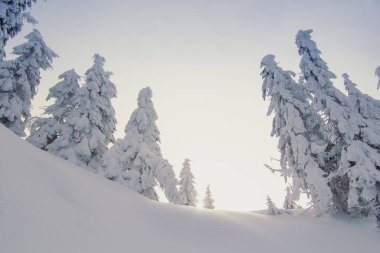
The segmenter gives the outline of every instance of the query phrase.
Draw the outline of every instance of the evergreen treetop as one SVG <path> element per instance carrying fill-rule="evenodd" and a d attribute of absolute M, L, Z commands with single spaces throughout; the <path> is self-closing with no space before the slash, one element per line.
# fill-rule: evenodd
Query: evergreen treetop
<path fill-rule="evenodd" d="M 45 108 L 44 117 L 37 117 L 33 119 L 30 128 L 30 134 L 26 140 L 32 144 L 44 150 L 52 151 L 47 146 L 54 142 L 57 138 L 62 136 L 62 130 L 65 126 L 68 115 L 72 109 L 76 107 L 75 102 L 79 88 L 79 81 L 80 77 L 73 69 L 63 73 L 59 77 L 60 81 L 54 86 L 49 89 L 47 100 L 54 98 L 54 103 Z"/>

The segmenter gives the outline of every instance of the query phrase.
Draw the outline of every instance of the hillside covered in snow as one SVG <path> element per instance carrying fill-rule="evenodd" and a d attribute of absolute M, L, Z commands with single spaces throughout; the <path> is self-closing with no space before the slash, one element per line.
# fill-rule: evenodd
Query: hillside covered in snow
<path fill-rule="evenodd" d="M 179 206 L 152 201 L 122 186 L 38 149 L 16 136 L 0 124 L 0 252 L 12 253 L 19 252 L 57 253 L 112 252 L 179 252 L 183 253 L 242 252 L 376 252 L 380 250 L 379 236 L 373 224 L 363 221 L 328 216 L 314 217 L 304 211 L 291 215 L 270 216 L 262 212 L 242 213 L 223 211 L 213 211 L 190 207 Z"/>

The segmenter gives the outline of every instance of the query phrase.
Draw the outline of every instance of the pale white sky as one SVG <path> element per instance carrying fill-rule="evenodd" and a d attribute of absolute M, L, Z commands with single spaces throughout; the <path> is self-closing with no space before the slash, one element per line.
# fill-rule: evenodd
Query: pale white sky
<path fill-rule="evenodd" d="M 333 1 L 289 0 L 234 1 L 218 0 L 192 0 L 187 1 L 171 0 L 112 0 L 108 1 L 80 0 L 49 0 L 38 2 L 34 7 L 32 13 L 39 22 L 37 26 L 48 45 L 61 57 L 53 62 L 53 69 L 44 73 L 38 95 L 33 103 L 35 113 L 40 113 L 39 107 L 44 106 L 48 88 L 55 84 L 60 73 L 72 68 L 82 75 L 91 66 L 93 53 L 99 53 L 107 59 L 106 69 L 114 73 L 113 80 L 118 90 L 118 98 L 113 101 L 118 121 L 118 137 L 124 137 L 123 131 L 131 113 L 135 109 L 138 90 L 149 85 L 153 90 L 153 101 L 159 117 L 157 124 L 161 132 L 161 146 L 164 157 L 170 161 L 178 175 L 185 158 L 190 158 L 201 201 L 207 184 L 211 185 L 217 209 L 252 210 L 265 208 L 265 198 L 268 193 L 278 206 L 282 206 L 285 185 L 280 177 L 269 172 L 262 164 L 270 162 L 270 156 L 278 158 L 277 139 L 269 137 L 272 117 L 266 117 L 267 103 L 262 100 L 261 92 L 260 61 L 268 53 L 274 54 L 281 67 L 298 73 L 299 56 L 294 42 L 298 29 L 314 29 L 313 37 L 329 67 L 338 77 L 335 82 L 338 88 L 343 88 L 341 74 L 347 71 L 362 91 L 380 99 L 380 92 L 376 90 L 375 68 L 380 64 L 380 0 L 337 0 Z M 8 44 L 9 57 L 10 47 L 20 43 L 24 35 L 32 30 L 30 26 L 25 26 L 22 33 Z"/>

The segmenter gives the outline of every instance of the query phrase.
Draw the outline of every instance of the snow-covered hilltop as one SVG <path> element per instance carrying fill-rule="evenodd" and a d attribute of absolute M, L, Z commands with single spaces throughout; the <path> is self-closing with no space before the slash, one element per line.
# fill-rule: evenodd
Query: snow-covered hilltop
<path fill-rule="evenodd" d="M 255 252 L 377 252 L 380 246 L 379 237 L 372 223 L 349 219 L 339 219 L 327 216 L 317 218 L 302 212 L 292 216 L 285 214 L 277 216 L 255 213 L 238 213 L 222 211 L 212 211 L 195 208 L 155 202 L 127 189 L 121 185 L 38 149 L 19 138 L 0 124 L 0 252 L 14 253 L 19 252 L 59 253 L 110 252 L 179 252 L 183 253 L 204 252 L 210 253 Z"/>

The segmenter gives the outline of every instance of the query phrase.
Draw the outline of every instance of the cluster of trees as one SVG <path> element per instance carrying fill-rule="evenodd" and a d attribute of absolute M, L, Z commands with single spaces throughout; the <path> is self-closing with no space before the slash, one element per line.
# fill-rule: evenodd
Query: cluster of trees
<path fill-rule="evenodd" d="M 138 96 L 138 108 L 133 112 L 125 130 L 125 138 L 116 141 L 114 137 L 117 122 L 111 100 L 116 97 L 117 93 L 116 87 L 110 79 L 112 73 L 104 69 L 105 58 L 95 53 L 93 59 L 93 64 L 84 74 L 84 82 L 80 83 L 82 78 L 74 69 L 66 71 L 59 76 L 59 82 L 49 89 L 47 100 L 54 100 L 51 104 L 45 108 L 43 117 L 30 118 L 31 101 L 37 92 L 37 87 L 40 82 L 40 71 L 50 68 L 53 60 L 58 55 L 46 45 L 39 31 L 35 29 L 26 36 L 27 42 L 14 48 L 12 53 L 18 57 L 13 60 L 4 60 L 5 52 L 4 48 L 8 40 L 13 37 L 21 30 L 24 20 L 35 23 L 28 11 L 37 0 L 0 1 L 0 23 L 1 27 L 0 38 L 0 122 L 20 136 L 25 136 L 25 127 L 29 125 L 30 135 L 25 139 L 39 148 L 120 183 L 137 192 L 153 200 L 159 200 L 154 186 L 159 185 L 163 190 L 169 202 L 184 205 L 195 206 L 197 201 L 194 178 L 190 166 L 190 160 L 186 158 L 180 176 L 180 182 L 176 179 L 173 169 L 169 162 L 162 156 L 159 145 L 160 140 L 159 131 L 155 122 L 158 118 L 152 102 L 152 90 L 148 87 L 141 90 Z M 207 201 L 206 208 L 214 208 L 209 187 L 206 196 Z M 107 147 L 113 143 L 112 148 Z"/>
<path fill-rule="evenodd" d="M 269 98 L 270 102 L 268 114 L 274 114 L 271 136 L 279 137 L 278 148 L 281 155 L 280 162 L 281 168 L 277 170 L 286 180 L 291 179 L 290 186 L 287 190 L 287 196 L 284 204 L 285 208 L 294 208 L 301 193 L 306 193 L 310 197 L 313 210 L 318 214 L 332 212 L 364 217 L 376 217 L 380 225 L 380 101 L 360 92 L 356 84 L 352 82 L 347 74 L 343 74 L 344 83 L 347 95 L 333 86 L 332 79 L 336 78 L 320 55 L 321 53 L 316 44 L 311 38 L 312 30 L 301 30 L 297 33 L 296 40 L 298 52 L 301 57 L 299 82 L 296 81 L 294 72 L 284 70 L 279 67 L 273 55 L 266 55 L 261 62 L 262 70 L 261 74 L 263 81 L 262 90 L 264 99 Z M 376 74 L 380 72 L 378 67 Z"/>
<path fill-rule="evenodd" d="M 185 160 L 178 181 L 171 165 L 163 156 L 159 146 L 160 134 L 156 124 L 157 115 L 152 102 L 152 91 L 148 86 L 138 93 L 137 106 L 125 128 L 124 139 L 115 140 L 114 135 L 117 122 L 111 100 L 117 96 L 116 86 L 110 80 L 111 72 L 104 70 L 105 58 L 95 53 L 92 65 L 84 74 L 84 83 L 74 70 L 68 70 L 59 76 L 60 81 L 49 90 L 47 100 L 55 100 L 45 110 L 44 116 L 31 119 L 31 101 L 36 94 L 40 79 L 40 71 L 50 68 L 53 60 L 58 55 L 46 45 L 39 31 L 35 29 L 25 37 L 28 41 L 12 49 L 16 59 L 6 60 L 4 48 L 8 40 L 20 32 L 24 20 L 35 23 L 28 11 L 37 0 L 0 1 L 0 122 L 20 136 L 25 136 L 25 126 L 29 124 L 30 132 L 27 140 L 41 149 L 63 158 L 121 184 L 153 200 L 158 200 L 155 186 L 161 187 L 170 203 L 195 206 L 197 202 L 197 193 L 189 159 Z M 333 213 L 343 213 L 354 216 L 375 217 L 380 225 L 380 128 L 380 101 L 362 93 L 350 79 L 348 74 L 342 74 L 347 95 L 334 87 L 332 80 L 337 77 L 328 68 L 311 36 L 312 30 L 297 32 L 296 43 L 301 60 L 299 81 L 295 80 L 294 72 L 284 70 L 279 67 L 273 55 L 266 55 L 261 62 L 263 83 L 262 90 L 264 99 L 270 98 L 268 114 L 274 114 L 271 135 L 279 138 L 278 149 L 281 155 L 279 171 L 289 184 L 284 204 L 285 209 L 295 209 L 301 193 L 305 193 L 311 200 L 312 206 L 316 214 Z M 209 185 L 203 203 L 205 208 L 215 208 Z M 274 214 L 279 212 L 268 196 L 267 201 L 269 213 Z M 380 66 L 375 73 L 379 78 L 378 89 L 380 86 Z"/>
<path fill-rule="evenodd" d="M 194 177 L 191 171 L 190 160 L 186 159 L 180 174 L 180 181 L 178 182 L 172 167 L 168 161 L 164 159 L 159 146 L 160 139 L 159 131 L 155 122 L 158 118 L 152 102 L 152 90 L 148 87 L 142 89 L 139 93 L 137 101 L 138 107 L 133 112 L 125 128 L 125 138 L 115 141 L 114 135 L 116 123 L 115 113 L 110 100 L 116 96 L 116 88 L 109 78 L 111 73 L 104 70 L 105 59 L 95 53 L 93 66 L 85 74 L 85 81 L 84 85 L 79 84 L 80 77 L 74 70 L 70 70 L 60 75 L 61 81 L 49 89 L 47 100 L 54 98 L 54 102 L 45 109 L 44 117 L 37 117 L 32 120 L 30 131 L 27 141 L 42 149 L 121 184 L 153 200 L 159 201 L 155 188 L 158 184 L 163 190 L 168 201 L 172 203 L 191 206 L 195 206 L 197 201 L 197 193 L 195 187 Z M 114 144 L 108 149 L 110 143 Z"/>
<path fill-rule="evenodd" d="M 48 99 L 54 98 L 55 100 L 52 105 L 48 106 L 45 110 L 45 117 L 38 118 L 34 118 L 30 124 L 30 135 L 27 139 L 29 142 L 40 148 L 74 163 L 80 166 L 90 168 L 96 171 L 100 164 L 103 156 L 107 149 L 108 144 L 114 142 L 114 133 L 116 129 L 116 123 L 115 112 L 111 104 L 111 99 L 116 96 L 116 87 L 109 79 L 110 73 L 104 70 L 105 59 L 99 55 L 95 54 L 93 66 L 85 72 L 85 83 L 80 86 L 79 81 L 80 77 L 74 70 L 70 70 L 60 75 L 61 81 L 49 89 Z"/>

